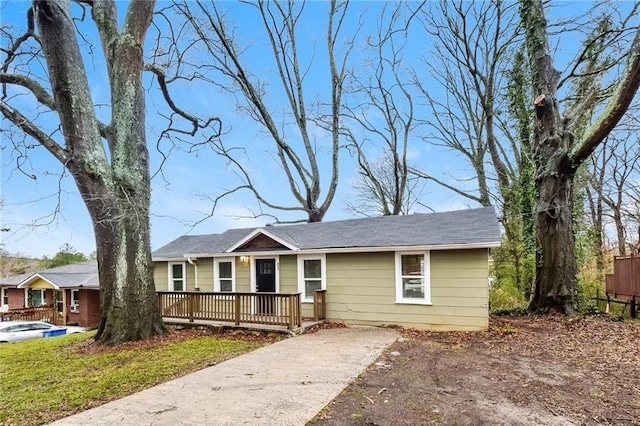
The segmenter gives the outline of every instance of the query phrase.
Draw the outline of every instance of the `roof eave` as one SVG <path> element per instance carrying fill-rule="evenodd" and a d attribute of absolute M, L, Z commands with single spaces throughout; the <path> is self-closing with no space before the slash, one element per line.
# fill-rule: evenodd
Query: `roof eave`
<path fill-rule="evenodd" d="M 398 246 L 389 246 L 377 247 L 373 246 L 361 247 L 348 247 L 326 248 L 302 249 L 301 252 L 306 253 L 342 253 L 365 252 L 388 252 L 392 251 L 443 250 L 476 249 L 492 248 L 499 247 L 502 243 L 499 241 L 488 241 L 490 242 L 472 243 L 444 244 L 418 245 Z"/>
<path fill-rule="evenodd" d="M 54 283 L 38 273 L 36 273 L 26 279 L 19 284 L 18 283 L 17 288 L 23 289 L 24 288 L 29 288 L 29 285 L 33 282 L 38 278 L 43 280 L 50 284 L 55 288 L 53 289 L 59 290 L 60 288 L 59 286 Z"/>
<path fill-rule="evenodd" d="M 405 251 L 428 250 L 447 250 L 495 248 L 501 246 L 501 241 L 486 241 L 488 242 L 472 243 L 442 244 L 422 245 L 394 246 L 388 246 L 378 247 L 374 246 L 311 248 L 306 249 L 302 248 L 294 252 L 289 250 L 255 251 L 240 252 L 231 253 L 225 252 L 219 253 L 186 253 L 180 258 L 154 258 L 153 261 L 184 261 L 188 258 L 210 258 L 221 257 L 244 256 L 261 256 L 312 253 L 340 253 L 373 252 Z"/>

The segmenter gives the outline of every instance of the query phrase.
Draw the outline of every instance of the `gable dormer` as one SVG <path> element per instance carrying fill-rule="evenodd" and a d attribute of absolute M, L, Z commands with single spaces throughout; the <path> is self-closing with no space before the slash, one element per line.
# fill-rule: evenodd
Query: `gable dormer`
<path fill-rule="evenodd" d="M 258 234 L 244 244 L 236 249 L 235 252 L 251 251 L 272 250 L 289 250 L 289 247 L 286 246 L 262 233 Z"/>
<path fill-rule="evenodd" d="M 262 228 L 258 228 L 253 231 L 228 249 L 226 251 L 227 253 L 236 252 L 269 251 L 276 251 L 289 250 L 296 251 L 299 249 L 290 242 Z"/>

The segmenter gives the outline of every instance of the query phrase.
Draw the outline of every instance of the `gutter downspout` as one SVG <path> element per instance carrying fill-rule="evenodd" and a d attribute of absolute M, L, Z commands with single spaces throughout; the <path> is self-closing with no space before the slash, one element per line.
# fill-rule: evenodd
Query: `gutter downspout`
<path fill-rule="evenodd" d="M 194 275 L 195 277 L 194 290 L 199 292 L 198 275 L 197 258 L 193 258 L 189 257 L 187 259 L 188 263 L 194 266 L 194 271 L 195 269 Z"/>

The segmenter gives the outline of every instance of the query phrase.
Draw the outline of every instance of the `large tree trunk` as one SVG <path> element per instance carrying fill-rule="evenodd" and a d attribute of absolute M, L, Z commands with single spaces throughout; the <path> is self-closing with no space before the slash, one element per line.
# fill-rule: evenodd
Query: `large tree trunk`
<path fill-rule="evenodd" d="M 165 330 L 158 310 L 152 273 L 149 224 L 150 188 L 149 164 L 145 133 L 145 105 L 142 85 L 143 55 L 143 41 L 153 13 L 154 1 L 132 2 L 129 7 L 121 34 L 119 30 L 116 10 L 113 2 L 94 2 L 92 15 L 98 26 L 107 64 L 112 101 L 111 124 L 102 130 L 95 114 L 83 60 L 78 43 L 67 0 L 35 2 L 36 18 L 49 71 L 56 107 L 61 121 L 65 144 L 64 151 L 51 142 L 47 147 L 71 172 L 92 218 L 96 240 L 101 298 L 101 323 L 96 338 L 101 343 L 116 344 L 127 341 L 145 339 Z M 107 140 L 111 157 L 109 163 L 103 143 L 103 136 Z"/>
<path fill-rule="evenodd" d="M 139 191 L 127 195 L 141 197 L 130 199 L 124 195 L 114 201 L 115 209 L 121 220 L 97 222 L 94 226 L 101 291 L 100 297 L 101 313 L 101 323 L 95 339 L 107 344 L 115 344 L 126 341 L 142 340 L 163 332 L 164 328 L 158 309 L 156 293 L 152 273 L 153 265 L 150 254 L 148 208 L 148 191 Z M 105 204 L 98 202 L 88 204 L 93 216 L 96 209 L 95 204 Z"/>
<path fill-rule="evenodd" d="M 561 116 L 558 103 L 558 80 L 560 73 L 554 69 L 549 46 L 546 20 L 542 0 L 520 0 L 520 12 L 525 31 L 527 49 L 529 56 L 535 100 L 534 153 L 536 164 L 536 182 L 537 196 L 535 217 L 536 232 L 540 249 L 538 256 L 535 296 L 530 305 L 531 310 L 556 309 L 567 314 L 573 313 L 576 307 L 577 273 L 574 238 L 572 230 L 572 185 L 576 169 L 608 135 L 627 110 L 640 84 L 640 28 L 629 49 L 628 62 L 606 106 L 600 115 L 581 135 L 581 139 L 574 142 L 574 127 L 588 104 L 578 103 L 573 115 Z"/>
<path fill-rule="evenodd" d="M 572 200 L 573 180 L 576 169 L 570 160 L 568 155 L 573 143 L 573 134 L 567 127 L 572 123 L 561 115 L 558 104 L 557 87 L 559 72 L 554 69 L 547 37 L 547 23 L 541 1 L 533 1 L 523 0 L 521 8 L 522 19 L 526 27 L 526 39 L 535 93 L 537 97 L 535 101 L 534 153 L 536 164 L 536 196 L 535 224 L 539 250 L 537 257 L 535 288 L 534 296 L 530 304 L 530 309 L 537 310 L 554 309 L 569 314 L 574 312 L 577 267 L 575 257 L 575 246 L 572 225 Z"/>
<path fill-rule="evenodd" d="M 574 172 L 569 170 L 564 172 L 556 168 L 551 168 L 549 164 L 540 164 L 539 167 L 545 168 L 546 172 L 537 178 L 536 187 L 538 195 L 536 206 L 535 227 L 541 255 L 538 259 L 535 283 L 535 292 L 529 308 L 535 310 L 543 310 L 552 309 L 569 314 L 575 311 L 575 285 L 577 270 L 575 255 L 575 246 L 572 225 L 572 212 L 571 207 Z"/>

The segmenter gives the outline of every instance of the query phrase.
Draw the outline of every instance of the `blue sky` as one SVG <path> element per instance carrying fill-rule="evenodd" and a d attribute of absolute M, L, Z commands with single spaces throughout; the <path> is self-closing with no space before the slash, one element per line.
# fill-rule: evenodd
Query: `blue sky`
<path fill-rule="evenodd" d="M 62 167 L 44 148 L 36 147 L 29 150 L 27 162 L 21 166 L 28 174 L 16 170 L 16 161 L 9 138 L 17 136 L 3 132 L 1 165 L 2 225 L 11 229 L 2 233 L 2 248 L 10 252 L 34 257 L 53 256 L 63 244 L 68 244 L 87 255 L 96 249 L 90 218 L 70 176 L 63 173 Z M 211 210 L 210 198 L 238 183 L 235 176 L 222 159 L 210 150 L 202 150 L 195 154 L 174 150 L 163 168 L 164 181 L 159 174 L 152 181 L 152 211 L 151 222 L 152 244 L 154 250 L 185 233 L 196 234 L 216 233 L 232 228 L 264 225 L 269 219 L 237 219 L 248 214 L 248 209 L 258 211 L 258 205 L 248 192 L 236 194 L 222 201 L 213 217 L 193 228 L 192 224 Z M 177 103 L 192 113 L 218 115 L 226 126 L 225 145 L 245 145 L 253 154 L 247 161 L 253 177 L 269 199 L 291 205 L 287 182 L 277 166 L 271 159 L 272 143 L 261 127 L 239 112 L 234 98 L 212 87 L 185 84 L 173 92 Z M 453 182 L 451 175 L 463 177 L 471 174 L 461 160 L 449 152 L 431 146 L 417 139 L 411 145 L 411 161 L 446 181 Z M 311 72 L 317 74 L 317 84 L 311 87 L 306 95 L 308 102 L 325 97 L 328 93 L 322 77 L 324 71 L 322 62 L 324 33 L 323 20 L 317 18 L 326 7 L 326 2 L 312 2 L 303 24 L 302 39 L 308 43 L 317 39 L 316 53 Z M 267 81 L 275 69 L 263 54 L 267 46 L 256 25 L 241 9 L 234 10 L 231 15 L 238 27 L 239 43 L 251 43 L 247 61 L 254 73 Z M 333 220 L 354 217 L 345 210 L 345 201 L 352 197 L 352 182 L 356 179 L 355 161 L 344 151 L 341 160 L 341 175 L 338 193 L 324 220 Z M 147 125 L 147 139 L 154 173 L 160 165 L 161 157 L 155 149 L 155 143 L 164 123 L 154 112 L 165 108 L 157 90 L 147 81 L 149 87 Z M 86 65 L 90 72 L 92 94 L 96 103 L 108 102 L 108 89 L 100 50 L 97 43 L 93 55 L 88 55 Z M 471 202 L 433 185 L 427 185 L 423 200 L 430 208 L 440 211 L 475 206 Z M 25 11 L 32 3 L 25 1 L 2 1 L 2 23 L 24 28 Z M 375 15 L 382 2 L 356 2 L 352 6 L 351 20 L 346 28 L 348 34 L 353 29 L 358 12 L 368 8 L 370 17 Z M 428 53 L 429 43 L 425 38 L 415 38 L 408 50 L 415 59 L 422 52 Z M 563 13 L 586 7 L 584 2 L 560 8 Z M 303 213 L 288 215 L 276 213 L 282 219 L 304 219 Z M 277 88 L 273 83 L 272 104 L 279 109 Z M 323 147 L 324 135 L 318 130 L 320 152 L 327 152 L 328 146 Z M 352 60 L 355 65 L 362 59 L 358 50 L 354 50 Z M 108 121 L 108 108 L 97 108 L 104 120 Z M 27 109 L 30 101 L 28 95 L 20 102 Z M 323 162 L 326 176 L 329 172 L 325 154 Z M 126 2 L 118 2 L 121 14 L 126 7 Z M 377 151 L 370 147 L 370 152 L 374 157 Z M 8 125 L 3 121 L 3 129 Z"/>

